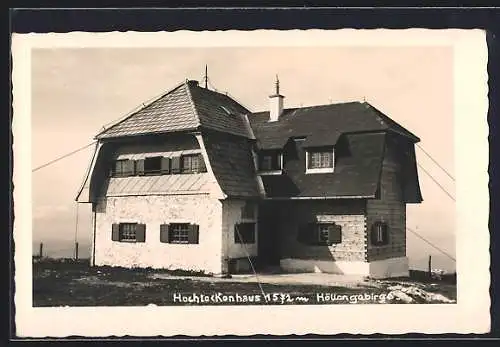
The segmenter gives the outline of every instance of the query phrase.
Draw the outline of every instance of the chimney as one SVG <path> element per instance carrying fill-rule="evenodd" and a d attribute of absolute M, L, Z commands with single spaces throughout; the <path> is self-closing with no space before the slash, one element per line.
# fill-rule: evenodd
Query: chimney
<path fill-rule="evenodd" d="M 275 94 L 269 96 L 270 100 L 270 117 L 269 121 L 272 122 L 277 121 L 281 115 L 283 111 L 283 102 L 284 96 L 279 94 L 279 80 L 277 74 L 276 76 L 276 87 Z"/>

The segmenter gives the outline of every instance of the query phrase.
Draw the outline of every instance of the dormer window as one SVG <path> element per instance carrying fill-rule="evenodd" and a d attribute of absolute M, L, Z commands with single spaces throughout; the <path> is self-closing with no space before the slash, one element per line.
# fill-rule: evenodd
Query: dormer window
<path fill-rule="evenodd" d="M 264 150 L 259 153 L 259 173 L 264 174 L 280 174 L 283 166 L 283 157 L 281 151 L 277 150 Z"/>
<path fill-rule="evenodd" d="M 323 147 L 309 148 L 306 152 L 306 173 L 330 173 L 334 171 L 334 150 L 332 145 L 327 147 Z"/>

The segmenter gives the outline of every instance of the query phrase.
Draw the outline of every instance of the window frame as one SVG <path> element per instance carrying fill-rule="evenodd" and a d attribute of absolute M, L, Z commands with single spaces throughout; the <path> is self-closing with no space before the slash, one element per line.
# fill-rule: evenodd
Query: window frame
<path fill-rule="evenodd" d="M 371 228 L 370 241 L 371 245 L 377 247 L 381 247 L 386 246 L 390 244 L 390 231 L 388 223 L 386 221 L 378 220 L 373 223 Z M 385 238 L 383 237 L 385 233 Z"/>
<path fill-rule="evenodd" d="M 174 244 L 189 244 L 189 239 L 190 223 L 170 223 L 169 226 L 168 237 L 169 243 Z M 182 239 L 175 239 L 175 235 L 173 234 L 176 232 L 183 233 L 180 237 Z M 184 227 L 183 229 L 175 230 L 176 227 L 182 227 L 180 226 Z"/>
<path fill-rule="evenodd" d="M 137 242 L 138 223 L 132 223 L 129 222 L 125 223 L 119 223 L 119 242 Z M 133 238 L 125 237 L 124 235 L 126 232 L 131 233 L 133 233 Z M 125 230 L 125 227 L 133 227 L 133 229 L 129 230 Z"/>
<path fill-rule="evenodd" d="M 111 173 L 110 177 L 127 177 L 134 176 L 136 173 L 136 164 L 134 160 L 128 159 L 117 159 L 112 162 Z M 131 172 L 124 172 L 125 166 L 124 164 L 129 162 L 133 163 L 131 164 L 133 168 Z M 120 166 L 120 170 L 117 170 L 117 168 L 118 164 L 122 164 Z"/>
<path fill-rule="evenodd" d="M 144 175 L 160 175 L 163 173 L 161 172 L 162 166 L 162 161 L 163 157 L 161 156 L 154 156 L 150 157 L 146 157 L 142 160 L 144 160 Z M 147 170 L 146 165 L 147 167 L 147 163 L 153 161 L 153 160 L 157 160 L 159 165 L 158 169 L 152 170 Z"/>
<path fill-rule="evenodd" d="M 307 148 L 305 152 L 306 152 L 306 174 L 317 173 L 333 173 L 335 166 L 335 150 L 334 146 L 323 146 L 321 147 L 315 147 Z M 327 154 L 331 155 L 331 166 L 321 167 L 311 167 L 313 156 L 313 155 L 317 154 L 321 155 L 323 154 Z M 321 163 L 321 157 L 320 160 Z"/>
<path fill-rule="evenodd" d="M 185 154 L 181 155 L 181 164 L 180 173 L 183 174 L 190 174 L 207 172 L 206 165 L 202 164 L 203 158 L 202 154 L 200 153 L 196 153 L 194 154 Z M 188 169 L 185 167 L 186 159 L 189 159 L 190 164 Z M 197 164 L 196 167 L 193 167 L 193 163 L 195 160 Z"/>
<path fill-rule="evenodd" d="M 282 174 L 283 166 L 283 150 L 273 150 L 275 149 L 270 150 L 260 150 L 257 154 L 257 158 L 258 174 L 265 175 L 278 174 Z M 264 168 L 263 162 L 265 158 L 269 158 L 270 162 L 270 168 Z M 273 167 L 273 162 L 277 162 L 277 167 Z"/>
<path fill-rule="evenodd" d="M 298 242 L 311 246 L 328 246 L 328 247 L 340 244 L 342 243 L 342 237 L 343 231 L 342 225 L 334 222 L 313 222 L 300 226 L 298 233 Z M 338 241 L 330 239 L 330 233 L 333 227 L 339 227 L 339 236 Z M 326 233 L 326 238 L 324 237 Z"/>
<path fill-rule="evenodd" d="M 237 244 L 245 245 L 250 244 L 256 244 L 256 222 L 252 221 L 247 221 L 243 222 L 237 223 L 234 226 L 234 243 Z M 243 235 L 241 229 L 238 229 L 243 225 L 250 225 L 252 226 L 251 231 L 251 235 L 250 240 L 244 237 L 250 235 L 250 233 L 248 234 Z M 250 229 L 248 230 L 243 230 L 245 231 L 249 231 Z"/>

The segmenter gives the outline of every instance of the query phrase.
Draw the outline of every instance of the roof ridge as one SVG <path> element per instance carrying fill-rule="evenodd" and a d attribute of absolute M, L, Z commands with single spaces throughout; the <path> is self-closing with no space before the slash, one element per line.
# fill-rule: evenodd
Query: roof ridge
<path fill-rule="evenodd" d="M 184 83 L 185 88 L 188 95 L 188 99 L 192 109 L 192 111 L 197 121 L 197 126 L 201 126 L 201 122 L 197 108 L 195 102 L 194 102 L 190 87 L 191 87 L 191 83 L 190 85 L 189 82 L 186 78 L 186 80 Z"/>
<path fill-rule="evenodd" d="M 350 101 L 346 102 L 341 102 L 337 103 L 325 104 L 306 106 L 302 106 L 285 108 L 284 107 L 283 111 L 287 111 L 305 109 L 316 108 L 330 106 L 337 106 L 349 104 L 361 104 L 364 102 L 358 101 Z M 269 112 L 269 110 L 265 110 L 263 111 L 258 111 L 252 112 L 249 114 L 253 115 L 254 114 L 265 113 Z"/>
<path fill-rule="evenodd" d="M 186 81 L 182 81 L 184 82 L 178 84 L 174 87 L 172 89 L 168 90 L 164 93 L 160 94 L 160 95 L 149 100 L 145 103 L 141 103 L 142 107 L 139 106 L 128 114 L 129 115 L 124 116 L 124 118 L 117 121 L 113 124 L 99 132 L 94 136 L 94 139 L 97 139 L 102 135 L 111 129 L 129 119 L 136 114 L 142 110 L 143 110 L 155 102 L 170 94 L 185 84 L 186 84 Z"/>

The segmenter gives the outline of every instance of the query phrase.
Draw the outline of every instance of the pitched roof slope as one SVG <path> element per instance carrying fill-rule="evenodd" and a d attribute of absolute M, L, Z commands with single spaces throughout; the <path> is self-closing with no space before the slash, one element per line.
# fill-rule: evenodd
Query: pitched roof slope
<path fill-rule="evenodd" d="M 349 150 L 349 155 L 336 155 L 335 171 L 331 173 L 315 174 L 304 174 L 305 168 L 305 159 L 298 143 L 295 150 L 295 142 L 291 141 L 287 144 L 286 151 L 292 151 L 296 153 L 295 160 L 289 160 L 285 165 L 284 175 L 263 175 L 262 178 L 267 197 L 272 198 L 308 197 L 319 198 L 347 198 L 352 197 L 366 198 L 375 197 L 379 186 L 380 176 L 384 154 L 385 134 L 380 133 L 352 134 L 345 135 L 345 147 Z"/>
<path fill-rule="evenodd" d="M 259 189 L 255 167 L 252 155 L 251 144 L 249 140 L 245 138 L 213 132 L 207 132 L 202 135 L 209 161 L 216 178 L 221 188 L 226 195 L 234 197 L 259 197 Z"/>
<path fill-rule="evenodd" d="M 184 130 L 197 128 L 200 123 L 193 111 L 193 106 L 191 102 L 187 87 L 187 82 L 179 85 L 162 96 L 114 125 L 98 134 L 96 138 L 100 139 L 126 136 L 141 135 Z"/>
<path fill-rule="evenodd" d="M 186 81 L 132 114 L 98 134 L 95 138 L 100 139 L 181 131 L 198 129 L 202 127 L 246 137 L 252 137 L 246 126 L 245 116 L 249 111 L 228 96 L 199 86 L 197 81 Z"/>
<path fill-rule="evenodd" d="M 260 148 L 277 148 L 283 144 L 291 137 L 305 137 L 310 136 L 323 137 L 323 142 L 335 140 L 339 135 L 332 135 L 333 140 L 324 135 L 329 132 L 333 134 L 388 130 L 396 132 L 409 138 L 413 141 L 418 142 L 419 138 L 385 115 L 366 102 L 350 102 L 345 103 L 285 109 L 278 121 L 269 123 L 269 112 L 261 112 L 250 114 L 249 119 Z"/>

